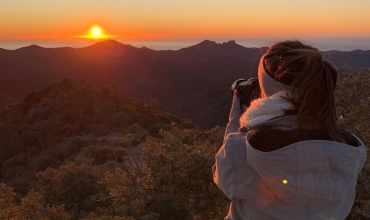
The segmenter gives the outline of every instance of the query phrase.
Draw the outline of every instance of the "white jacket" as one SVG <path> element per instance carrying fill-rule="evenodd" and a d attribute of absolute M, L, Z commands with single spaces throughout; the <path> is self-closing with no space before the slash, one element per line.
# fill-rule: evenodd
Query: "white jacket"
<path fill-rule="evenodd" d="M 238 101 L 234 100 L 230 116 L 230 121 L 227 127 L 224 142 L 216 156 L 216 162 L 212 169 L 214 181 L 231 201 L 229 213 L 225 219 L 262 220 L 266 219 L 295 220 L 326 220 L 330 219 L 337 220 L 345 219 L 349 213 L 354 203 L 357 178 L 366 160 L 366 149 L 363 143 L 356 136 L 349 134 L 356 143 L 356 146 L 325 140 L 311 140 L 298 142 L 270 152 L 263 152 L 256 149 L 248 143 L 252 132 L 247 133 L 239 131 L 239 115 L 235 112 L 239 110 Z M 284 118 L 269 120 L 270 125 L 284 126 Z M 290 127 L 288 118 L 286 125 Z"/>

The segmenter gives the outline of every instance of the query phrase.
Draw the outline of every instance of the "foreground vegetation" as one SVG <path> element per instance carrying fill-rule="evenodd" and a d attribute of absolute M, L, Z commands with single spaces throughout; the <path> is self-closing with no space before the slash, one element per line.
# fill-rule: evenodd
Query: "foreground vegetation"
<path fill-rule="evenodd" d="M 212 182 L 211 168 L 217 148 L 221 145 L 224 130 L 218 127 L 205 131 L 178 117 L 159 111 L 155 100 L 145 99 L 143 104 L 122 98 L 115 88 L 109 88 L 104 85 L 94 86 L 78 81 L 65 81 L 46 87 L 39 91 L 27 93 L 23 101 L 13 105 L 2 105 L 0 131 L 0 146 L 1 178 L 3 182 L 0 186 L 0 219 L 110 219 L 114 217 L 121 219 L 216 219 L 224 215 L 227 208 L 227 200 Z"/>
<path fill-rule="evenodd" d="M 122 98 L 115 88 L 109 88 L 104 85 L 92 86 L 82 82 L 65 80 L 61 83 L 48 86 L 39 91 L 28 93 L 22 101 L 16 104 L 0 106 L 0 164 L 1 168 L 0 199 L 0 219 L 119 219 L 123 220 L 140 219 L 148 220 L 163 219 L 222 219 L 227 213 L 229 202 L 213 183 L 211 170 L 216 152 L 222 144 L 224 129 L 219 127 L 208 130 L 201 129 L 178 117 L 159 111 L 155 100 L 146 98 L 142 104 Z M 366 146 L 370 147 L 370 70 L 362 70 L 355 74 L 349 73 L 339 82 L 337 96 L 339 114 L 344 116 L 340 126 L 353 132 L 365 142 Z M 370 165 L 368 161 L 359 178 L 355 204 L 348 219 L 352 220 L 367 219 L 370 215 Z"/>
<path fill-rule="evenodd" d="M 347 219 L 355 220 L 364 219 L 370 219 L 370 164 L 369 160 L 370 148 L 370 76 L 370 69 L 363 69 L 365 70 L 360 70 L 355 73 L 352 71 L 348 71 L 346 75 L 339 81 L 336 95 L 337 101 L 337 111 L 343 118 L 339 125 L 339 126 L 352 132 L 362 140 L 367 148 L 367 160 L 358 180 L 355 203 L 352 210 L 351 214 Z"/>

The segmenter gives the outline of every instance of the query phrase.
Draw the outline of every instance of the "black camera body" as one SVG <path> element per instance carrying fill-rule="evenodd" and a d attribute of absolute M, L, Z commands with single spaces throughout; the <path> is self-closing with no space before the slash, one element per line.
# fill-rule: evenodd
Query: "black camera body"
<path fill-rule="evenodd" d="M 237 90 L 240 102 L 241 112 L 242 114 L 244 105 L 247 109 L 250 105 L 251 101 L 259 97 L 260 97 L 260 91 L 258 79 L 254 78 L 249 78 L 251 79 L 239 79 L 234 82 L 231 87 L 231 92 L 233 96 L 234 91 Z"/>

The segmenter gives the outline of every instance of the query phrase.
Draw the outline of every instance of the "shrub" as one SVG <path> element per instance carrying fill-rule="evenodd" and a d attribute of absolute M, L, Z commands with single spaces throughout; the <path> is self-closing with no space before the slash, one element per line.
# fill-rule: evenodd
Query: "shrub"
<path fill-rule="evenodd" d="M 60 163 L 59 161 L 52 158 L 46 155 L 41 155 L 32 158 L 32 161 L 29 162 L 30 166 L 31 167 L 32 167 L 34 171 L 39 172 L 39 171 L 43 171 L 47 168 Z"/>

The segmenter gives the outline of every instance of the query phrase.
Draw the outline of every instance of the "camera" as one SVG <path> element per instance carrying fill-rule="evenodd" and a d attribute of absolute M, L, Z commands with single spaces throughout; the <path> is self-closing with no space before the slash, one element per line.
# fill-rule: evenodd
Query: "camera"
<path fill-rule="evenodd" d="M 237 90 L 240 102 L 241 114 L 243 111 L 243 106 L 247 107 L 246 108 L 250 106 L 251 101 L 259 97 L 260 95 L 260 91 L 258 79 L 254 78 L 249 78 L 251 79 L 239 79 L 234 82 L 231 87 L 231 94 L 233 95 L 235 90 Z"/>

